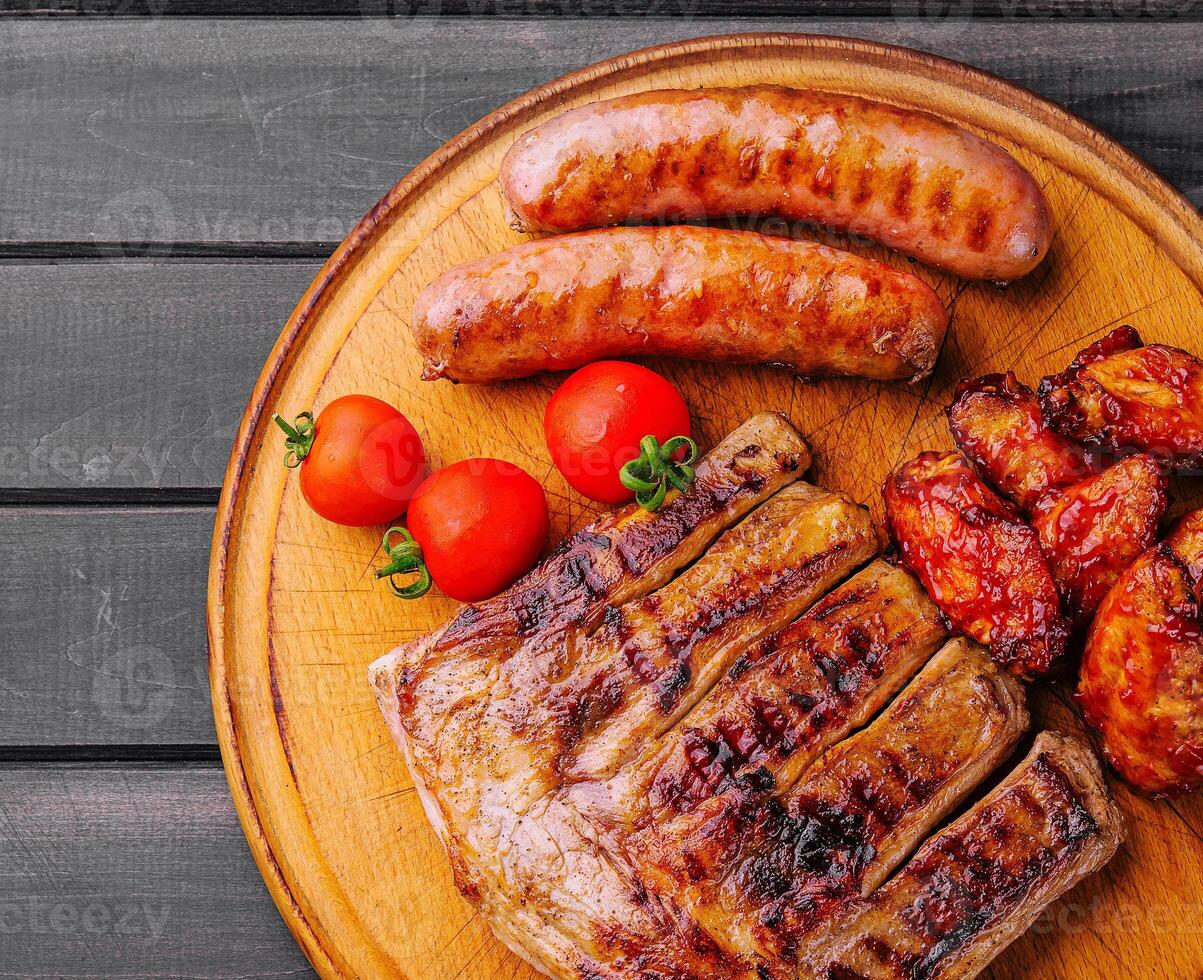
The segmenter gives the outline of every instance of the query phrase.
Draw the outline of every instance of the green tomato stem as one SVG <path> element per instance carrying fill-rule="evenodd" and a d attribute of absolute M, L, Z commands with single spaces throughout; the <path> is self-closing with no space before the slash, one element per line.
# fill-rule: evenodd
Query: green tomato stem
<path fill-rule="evenodd" d="M 683 493 L 696 479 L 695 463 L 698 453 L 696 443 L 687 437 L 679 436 L 671 438 L 661 446 L 653 435 L 646 435 L 640 442 L 640 455 L 622 466 L 619 473 L 620 482 L 635 493 L 636 501 L 644 510 L 655 511 L 664 503 L 669 487 Z M 674 458 L 684 449 L 685 457 L 679 461 Z"/>
<path fill-rule="evenodd" d="M 389 527 L 382 540 L 382 547 L 390 561 L 384 566 L 375 571 L 375 577 L 379 579 L 387 577 L 390 590 L 397 598 L 410 599 L 419 598 L 427 593 L 432 585 L 432 578 L 422 558 L 421 548 L 408 530 L 401 527 Z M 394 580 L 394 576 L 417 573 L 417 578 L 407 585 L 399 586 Z M 393 535 L 399 535 L 401 540 L 397 543 L 393 543 Z"/>
<path fill-rule="evenodd" d="M 315 425 L 312 413 L 304 411 L 295 417 L 295 425 L 287 422 L 277 413 L 273 413 L 272 419 L 284 433 L 286 450 L 284 461 L 286 467 L 295 468 L 304 460 L 312 448 L 315 436 Z"/>

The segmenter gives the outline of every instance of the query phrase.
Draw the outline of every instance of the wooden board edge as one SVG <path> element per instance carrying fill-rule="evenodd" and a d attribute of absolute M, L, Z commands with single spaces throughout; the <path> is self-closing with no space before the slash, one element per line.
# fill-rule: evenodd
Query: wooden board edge
<path fill-rule="evenodd" d="M 705 53 L 736 52 L 748 48 L 830 48 L 885 64 L 903 62 L 931 77 L 957 76 L 978 95 L 1006 95 L 1008 103 L 1047 127 L 1068 137 L 1143 191 L 1175 222 L 1181 236 L 1164 244 L 1203 292 L 1203 220 L 1190 202 L 1137 157 L 1079 117 L 1015 83 L 957 61 L 895 45 L 838 36 L 763 32 L 711 36 L 654 46 L 594 63 L 533 89 L 484 117 L 434 152 L 400 181 L 370 210 L 325 263 L 288 318 L 252 390 L 226 468 L 212 539 L 206 616 L 210 680 L 218 742 L 234 803 L 254 858 L 285 923 L 321 976 L 342 976 L 333 953 L 324 944 L 319 929 L 305 916 L 276 858 L 277 847 L 260 816 L 236 736 L 236 711 L 231 693 L 225 632 L 225 611 L 233 533 L 241 515 L 242 489 L 257 441 L 263 433 L 273 389 L 311 323 L 381 228 L 466 148 L 505 124 L 540 110 L 545 101 L 601 78 L 622 78 L 653 64 L 661 67 Z M 1114 203 L 1140 223 L 1131 200 L 1115 196 Z"/>

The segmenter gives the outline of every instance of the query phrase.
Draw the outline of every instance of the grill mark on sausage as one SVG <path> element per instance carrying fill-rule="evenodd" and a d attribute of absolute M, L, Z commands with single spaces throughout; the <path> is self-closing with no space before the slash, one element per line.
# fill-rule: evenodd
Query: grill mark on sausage
<path fill-rule="evenodd" d="M 951 227 L 951 220 L 953 216 L 953 184 L 946 175 L 939 175 L 932 182 L 934 186 L 928 199 L 927 209 L 931 217 L 929 228 L 932 235 L 941 238 L 946 238 Z"/>
<path fill-rule="evenodd" d="M 870 200 L 874 193 L 876 170 L 873 160 L 867 158 L 858 170 L 855 187 L 852 197 L 853 204 L 860 206 Z"/>
<path fill-rule="evenodd" d="M 916 167 L 913 161 L 908 161 L 895 180 L 890 208 L 893 214 L 905 220 L 911 217 L 913 210 L 913 194 L 915 186 Z"/>
<path fill-rule="evenodd" d="M 738 156 L 738 174 L 741 181 L 745 183 L 750 183 L 756 179 L 759 173 L 763 157 L 762 147 L 758 143 L 752 142 L 746 142 L 741 146 Z"/>
<path fill-rule="evenodd" d="M 814 173 L 810 182 L 810 188 L 813 194 L 818 197 L 832 199 L 835 195 L 835 172 L 836 164 L 834 155 L 827 155 Z"/>
<path fill-rule="evenodd" d="M 994 210 L 988 205 L 984 204 L 978 206 L 975 211 L 971 222 L 967 238 L 967 246 L 978 253 L 986 251 L 990 243 L 990 234 L 994 221 Z"/>
<path fill-rule="evenodd" d="M 1044 253 L 1050 236 L 1047 206 L 1035 181 L 1019 164 L 975 136 L 925 114 L 829 93 L 752 86 L 703 93 L 678 91 L 626 97 L 567 114 L 520 139 L 502 165 L 501 185 L 517 214 L 542 216 L 543 230 L 568 231 L 615 222 L 731 216 L 736 213 L 776 214 L 789 221 L 812 221 L 867 235 L 949 270 L 983 279 L 1002 266 L 1008 279 L 1027 273 Z M 946 220 L 961 202 L 980 194 L 996 196 L 1002 223 L 1030 234 L 1036 248 L 1032 256 L 1009 256 L 998 240 L 978 252 L 968 241 L 973 227 L 962 220 Z M 584 155 L 592 162 L 575 169 L 566 189 L 564 161 Z M 615 170 L 615 152 L 621 151 L 621 173 Z"/>
<path fill-rule="evenodd" d="M 670 158 L 675 156 L 677 148 L 674 144 L 665 142 L 656 149 L 651 166 L 647 173 L 646 181 L 649 191 L 655 191 L 659 189 L 663 181 L 664 170 L 670 162 Z M 672 173 L 676 174 L 679 166 L 673 158 L 672 163 Z"/>

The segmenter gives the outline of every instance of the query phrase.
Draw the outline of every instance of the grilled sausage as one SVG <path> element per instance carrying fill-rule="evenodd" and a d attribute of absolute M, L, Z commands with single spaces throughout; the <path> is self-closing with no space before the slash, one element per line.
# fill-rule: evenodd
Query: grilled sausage
<path fill-rule="evenodd" d="M 802 375 L 850 375 L 883 380 L 920 378 L 931 372 L 944 335 L 948 316 L 935 292 L 916 278 L 878 263 L 816 244 L 704 227 L 606 229 L 529 242 L 451 270 L 422 291 L 414 305 L 413 330 L 424 361 L 423 378 L 483 383 L 574 367 L 605 357 L 663 355 L 725 362 L 786 364 Z"/>
<path fill-rule="evenodd" d="M 499 177 L 519 230 L 563 231 L 618 224 L 693 218 L 777 215 L 791 221 L 811 222 L 879 241 L 932 265 L 969 278 L 1008 281 L 1030 272 L 1046 254 L 1051 238 L 1049 210 L 1035 180 L 1002 149 L 933 115 L 843 95 L 766 86 L 740 88 L 647 92 L 583 106 L 553 118 L 522 136 L 506 154 Z"/>

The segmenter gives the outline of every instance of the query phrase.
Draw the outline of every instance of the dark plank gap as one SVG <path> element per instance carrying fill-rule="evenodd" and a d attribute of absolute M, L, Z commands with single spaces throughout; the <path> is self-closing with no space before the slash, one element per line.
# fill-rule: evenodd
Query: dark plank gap
<path fill-rule="evenodd" d="M 55 20 L 11 19 L 0 36 L 0 168 L 6 189 L 0 200 L 0 243 L 116 243 L 121 252 L 170 251 L 171 243 L 324 243 L 340 240 L 385 190 L 436 148 L 495 107 L 572 68 L 657 42 L 750 29 L 845 34 L 916 46 L 982 67 L 1035 89 L 1097 123 L 1146 159 L 1197 202 L 1203 201 L 1203 135 L 1195 119 L 1203 76 L 1203 50 L 1198 23 L 1130 20 L 1009 20 L 1004 30 L 995 22 L 932 18 L 781 18 L 755 19 L 553 18 L 525 20 L 397 17 L 321 21 L 201 18 Z"/>
<path fill-rule="evenodd" d="M 142 743 L 127 744 L 67 745 L 0 745 L 0 764 L 61 763 L 143 764 L 148 763 L 198 763 L 218 765 L 222 762 L 218 745 L 149 745 Z"/>
<path fill-rule="evenodd" d="M 0 488 L 0 506 L 72 507 L 89 506 L 157 506 L 214 508 L 220 497 L 220 487 L 131 487 L 54 487 L 41 489 L 19 488 Z"/>
<path fill-rule="evenodd" d="M 77 502 L 214 503 L 247 395 L 288 314 L 320 266 L 316 259 L 302 262 L 222 263 L 140 262 L 0 265 L 0 328 L 7 353 L 0 364 L 0 500 L 71 499 Z"/>
<path fill-rule="evenodd" d="M 314 974 L 278 915 L 247 849 L 221 769 L 215 766 L 148 766 L 0 765 L 0 854 L 5 855 L 0 894 L 3 934 L 0 976 L 32 978 L 142 978 L 191 977 L 293 980 Z"/>
<path fill-rule="evenodd" d="M 184 261 L 193 259 L 234 262 L 252 259 L 256 261 L 277 260 L 290 261 L 310 259 L 325 260 L 339 243 L 336 238 L 328 241 L 223 242 L 153 241 L 109 241 L 97 240 L 80 242 L 32 241 L 16 241 L 0 242 L 0 264 L 28 261 L 54 261 L 155 262 Z"/>
<path fill-rule="evenodd" d="M 353 5 L 327 0 L 155 0 L 0 0 L 0 14 L 39 16 L 112 16 L 361 17 L 392 18 L 427 17 L 590 17 L 639 16 L 722 17 L 738 12 L 741 17 L 800 16 L 856 17 L 885 16 L 941 20 L 988 19 L 1145 19 L 1168 20 L 1198 17 L 1200 5 L 1194 0 L 1059 0 L 975 0 L 971 2 L 934 3 L 929 0 L 747 0 L 736 5 L 729 0 L 651 0 L 645 4 L 627 0 L 369 0 Z"/>
<path fill-rule="evenodd" d="M 211 759 L 215 738 L 209 694 L 204 617 L 208 555 L 214 513 L 209 509 L 0 508 L 0 639 L 0 743 L 11 758 L 28 748 L 33 756 L 47 758 L 50 746 L 63 757 L 94 758 L 104 745 L 126 758 L 154 756 L 158 752 L 195 752 L 198 746 Z"/>

